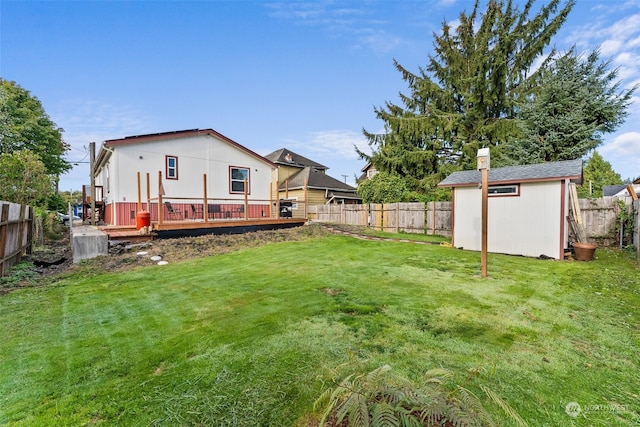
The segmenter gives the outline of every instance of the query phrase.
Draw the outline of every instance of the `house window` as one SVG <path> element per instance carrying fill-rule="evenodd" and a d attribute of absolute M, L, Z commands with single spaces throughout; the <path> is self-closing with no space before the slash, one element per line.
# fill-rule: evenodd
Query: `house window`
<path fill-rule="evenodd" d="M 249 168 L 230 167 L 230 193 L 245 193 L 245 179 L 248 186 L 247 193 L 249 193 L 250 186 L 249 183 Z"/>
<path fill-rule="evenodd" d="M 178 178 L 178 158 L 175 156 L 166 156 L 166 178 L 169 179 L 173 179 L 177 180 Z"/>
<path fill-rule="evenodd" d="M 488 195 L 493 197 L 502 196 L 519 196 L 519 184 L 514 184 L 512 185 L 501 185 L 489 186 L 488 191 Z"/>

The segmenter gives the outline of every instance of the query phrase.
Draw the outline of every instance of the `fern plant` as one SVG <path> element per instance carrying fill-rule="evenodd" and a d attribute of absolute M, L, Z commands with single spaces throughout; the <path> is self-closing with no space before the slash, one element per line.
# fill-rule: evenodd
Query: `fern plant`
<path fill-rule="evenodd" d="M 468 426 L 496 426 L 496 423 L 484 407 L 479 398 L 470 391 L 460 386 L 451 386 L 453 374 L 445 369 L 430 370 L 426 373 L 423 383 L 418 386 L 402 376 L 392 373 L 390 365 L 384 365 L 366 374 L 346 376 L 336 387 L 325 390 L 314 404 L 314 410 L 323 412 L 319 427 L 366 427 L 389 426 L 395 427 Z M 503 410 L 518 426 L 527 426 L 526 422 L 505 402 L 489 389 L 482 387 L 487 396 Z"/>

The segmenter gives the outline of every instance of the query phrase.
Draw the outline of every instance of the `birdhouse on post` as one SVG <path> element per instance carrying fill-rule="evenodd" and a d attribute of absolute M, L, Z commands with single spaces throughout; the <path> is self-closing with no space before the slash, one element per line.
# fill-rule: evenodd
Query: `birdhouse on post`
<path fill-rule="evenodd" d="M 478 150 L 477 157 L 477 169 L 481 171 L 482 183 L 482 211 L 481 215 L 482 231 L 481 258 L 481 277 L 487 277 L 488 251 L 488 174 L 490 167 L 490 152 L 489 148 L 483 148 Z"/>
<path fill-rule="evenodd" d="M 478 150 L 477 157 L 477 169 L 480 170 L 485 170 L 483 169 L 489 170 L 490 168 L 490 152 L 489 148 L 482 148 Z"/>

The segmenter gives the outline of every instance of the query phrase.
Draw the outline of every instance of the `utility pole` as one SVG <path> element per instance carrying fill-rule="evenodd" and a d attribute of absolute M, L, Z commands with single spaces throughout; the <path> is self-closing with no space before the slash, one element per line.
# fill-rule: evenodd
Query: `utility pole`
<path fill-rule="evenodd" d="M 341 176 L 343 177 L 345 184 L 346 182 L 346 178 L 347 180 L 348 175 L 343 174 Z"/>

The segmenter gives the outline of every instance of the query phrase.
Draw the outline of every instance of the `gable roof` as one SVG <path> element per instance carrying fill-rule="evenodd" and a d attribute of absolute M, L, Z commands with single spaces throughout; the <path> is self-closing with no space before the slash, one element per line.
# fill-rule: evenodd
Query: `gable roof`
<path fill-rule="evenodd" d="M 582 159 L 566 161 L 550 162 L 537 164 L 513 166 L 498 168 L 489 170 L 489 182 L 492 184 L 509 184 L 527 182 L 549 181 L 563 179 L 569 179 L 572 181 L 582 183 Z M 481 180 L 481 172 L 478 170 L 460 171 L 451 174 L 437 185 L 440 187 L 449 187 L 477 185 Z"/>
<path fill-rule="evenodd" d="M 204 135 L 208 135 L 213 136 L 239 149 L 265 163 L 272 167 L 277 167 L 273 162 L 218 132 L 212 129 L 190 129 L 186 130 L 182 130 L 166 132 L 148 134 L 129 136 L 119 139 L 105 140 L 96 159 L 96 168 L 104 162 L 110 156 L 111 152 L 110 148 L 126 145 L 151 142 L 164 140 L 190 137 Z"/>
<path fill-rule="evenodd" d="M 280 164 L 288 166 L 303 168 L 308 167 L 313 167 L 317 169 L 326 170 L 329 168 L 291 151 L 285 148 L 281 148 L 265 156 L 267 159 L 276 164 Z"/>
<path fill-rule="evenodd" d="M 603 193 L 603 197 L 607 197 L 614 196 L 620 192 L 626 189 L 626 185 L 624 184 L 620 184 L 622 185 L 607 185 L 602 187 Z"/>
<path fill-rule="evenodd" d="M 356 189 L 353 187 L 326 174 L 312 167 L 306 167 L 289 178 L 288 183 L 284 183 L 280 186 L 280 190 L 283 190 L 287 188 L 290 190 L 304 188 L 305 180 L 307 181 L 308 188 L 327 190 L 332 190 L 344 192 L 350 192 L 355 193 Z"/>

